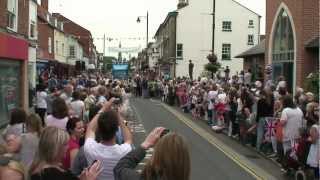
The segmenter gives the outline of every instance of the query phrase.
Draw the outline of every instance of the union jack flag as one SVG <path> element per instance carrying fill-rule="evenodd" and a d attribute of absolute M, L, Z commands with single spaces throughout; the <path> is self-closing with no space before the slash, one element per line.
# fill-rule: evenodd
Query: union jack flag
<path fill-rule="evenodd" d="M 267 117 L 265 121 L 265 141 L 270 142 L 271 142 L 273 137 L 275 138 L 276 134 L 277 121 L 276 118 L 271 117 Z"/>

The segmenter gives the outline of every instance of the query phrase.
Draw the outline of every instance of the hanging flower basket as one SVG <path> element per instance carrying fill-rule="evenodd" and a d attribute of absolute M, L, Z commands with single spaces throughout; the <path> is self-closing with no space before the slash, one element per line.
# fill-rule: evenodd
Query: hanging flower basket
<path fill-rule="evenodd" d="M 214 54 L 209 54 L 207 57 L 208 61 L 211 63 L 216 63 L 217 61 L 217 56 Z"/>

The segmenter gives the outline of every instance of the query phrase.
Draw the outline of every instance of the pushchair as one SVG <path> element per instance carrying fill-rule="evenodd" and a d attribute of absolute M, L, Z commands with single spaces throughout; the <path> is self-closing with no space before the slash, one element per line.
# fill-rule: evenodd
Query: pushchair
<path fill-rule="evenodd" d="M 282 163 L 283 168 L 286 170 L 286 174 L 289 176 L 293 176 L 296 180 L 313 180 L 314 178 L 311 172 L 310 172 L 306 163 L 311 143 L 307 140 L 308 137 L 306 132 L 303 132 L 302 136 L 294 143 L 293 144 L 291 149 L 285 153 Z"/>

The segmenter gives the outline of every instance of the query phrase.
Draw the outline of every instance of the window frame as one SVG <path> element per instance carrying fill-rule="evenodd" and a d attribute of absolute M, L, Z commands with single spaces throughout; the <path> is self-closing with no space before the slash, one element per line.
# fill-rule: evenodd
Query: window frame
<path fill-rule="evenodd" d="M 177 59 L 183 59 L 183 44 L 181 43 L 177 43 L 176 50 L 176 55 Z"/>
<path fill-rule="evenodd" d="M 56 41 L 55 44 L 56 42 L 55 47 L 55 52 L 58 56 L 59 54 L 59 41 L 57 39 Z"/>
<path fill-rule="evenodd" d="M 250 34 L 248 35 L 247 45 L 254 45 L 254 35 L 253 34 Z M 250 40 L 252 40 L 250 41 Z M 251 39 L 250 39 L 251 38 Z"/>
<path fill-rule="evenodd" d="M 222 31 L 225 32 L 232 32 L 232 21 L 222 21 Z"/>
<path fill-rule="evenodd" d="M 62 48 L 61 55 L 64 56 L 64 49 L 65 47 L 63 42 L 62 44 Z"/>
<path fill-rule="evenodd" d="M 231 43 L 223 43 L 222 46 L 221 60 L 231 60 Z M 230 47 L 225 47 L 228 46 Z"/>
<path fill-rule="evenodd" d="M 249 20 L 248 24 L 248 28 L 254 28 L 254 21 L 253 20 Z M 251 22 L 252 22 L 252 23 L 251 24 Z"/>
<path fill-rule="evenodd" d="M 30 25 L 30 29 L 29 27 L 30 31 L 29 33 L 30 39 L 36 39 L 36 22 L 35 22 L 31 20 Z"/>
<path fill-rule="evenodd" d="M 75 46 L 74 45 L 70 45 L 69 48 L 69 57 L 71 58 L 75 58 L 76 57 L 76 53 Z M 73 48 L 73 52 L 72 50 Z M 71 53 L 72 52 L 74 53 Z"/>
<path fill-rule="evenodd" d="M 7 23 L 6 25 L 7 29 L 11 30 L 12 31 L 17 32 L 18 28 L 18 5 L 19 1 L 17 0 L 7 0 L 7 6 L 6 10 L 7 16 Z M 12 10 L 8 9 L 10 8 L 9 6 L 9 2 L 13 4 L 11 4 L 12 6 Z M 10 26 L 12 25 L 13 27 Z M 11 19 L 12 18 L 14 19 Z"/>
<path fill-rule="evenodd" d="M 51 54 L 52 54 L 52 38 L 50 37 L 48 37 L 48 53 Z"/>

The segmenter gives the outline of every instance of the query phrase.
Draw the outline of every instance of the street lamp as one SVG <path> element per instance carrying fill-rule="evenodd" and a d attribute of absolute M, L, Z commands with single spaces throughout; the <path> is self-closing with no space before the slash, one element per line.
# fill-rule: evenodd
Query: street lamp
<path fill-rule="evenodd" d="M 148 49 L 148 35 L 149 27 L 148 29 L 149 21 L 149 15 L 147 10 L 147 15 L 145 16 L 138 16 L 137 21 L 137 23 L 140 23 L 141 22 L 141 18 L 146 18 L 146 29 L 147 27 L 146 32 L 146 59 L 147 63 L 149 63 L 148 58 L 147 47 Z"/>

